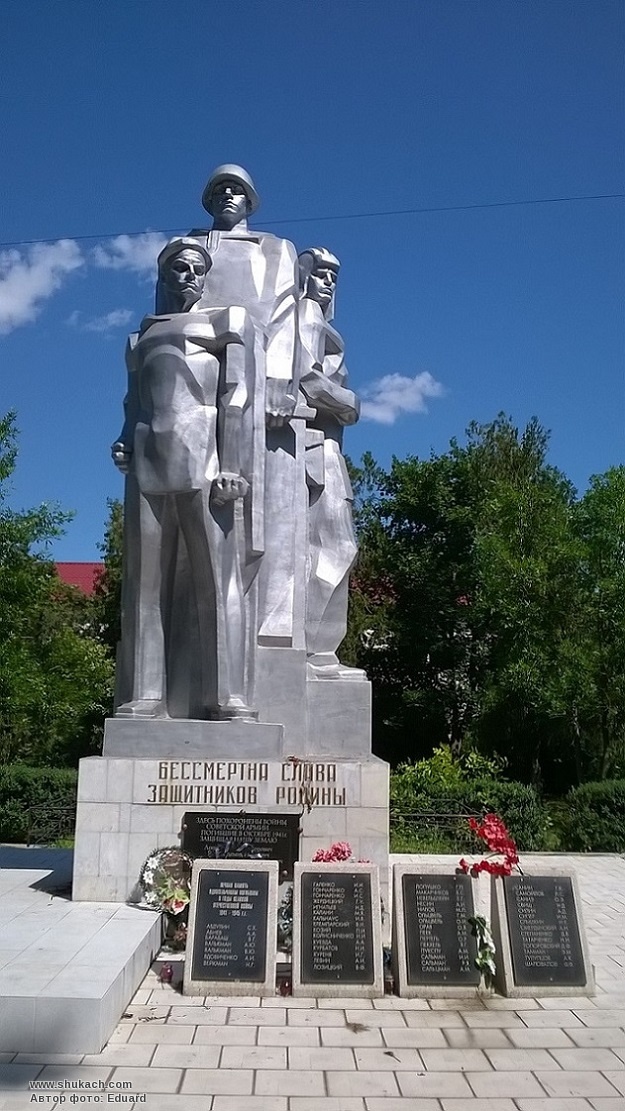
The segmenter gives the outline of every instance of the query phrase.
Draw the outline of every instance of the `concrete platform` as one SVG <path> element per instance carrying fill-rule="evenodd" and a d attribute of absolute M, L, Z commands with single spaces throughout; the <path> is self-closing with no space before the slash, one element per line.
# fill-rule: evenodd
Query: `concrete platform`
<path fill-rule="evenodd" d="M 64 1095 L 64 1106 L 131 1105 L 151 1111 L 625 1111 L 625 858 L 617 855 L 522 856 L 525 869 L 557 863 L 565 872 L 573 868 L 578 875 L 597 988 L 594 998 L 505 999 L 500 996 L 470 999 L 324 999 L 281 997 L 184 997 L 179 992 L 180 961 L 174 988 L 159 982 L 160 961 L 155 962 L 102 1052 L 90 1055 L 37 1052 L 0 1053 L 0 1111 L 27 1111 L 38 1095 L 48 1107 Z"/>
<path fill-rule="evenodd" d="M 74 903 L 70 901 L 72 851 L 0 846 L 0 1052 L 97 1053 L 103 1048 L 159 949 L 161 937 L 160 914 L 118 904 L 104 903 Z"/>

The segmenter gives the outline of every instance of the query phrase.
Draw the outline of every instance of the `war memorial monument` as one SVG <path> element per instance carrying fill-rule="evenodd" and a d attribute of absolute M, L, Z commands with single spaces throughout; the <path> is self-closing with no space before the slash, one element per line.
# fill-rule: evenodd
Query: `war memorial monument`
<path fill-rule="evenodd" d="M 275 992 L 277 906 L 293 881 L 292 994 L 371 997 L 385 993 L 381 945 L 392 937 L 393 982 L 402 995 L 472 995 L 486 988 L 477 959 L 475 913 L 494 923 L 499 987 L 507 994 L 593 993 L 593 983 L 575 879 L 551 874 L 510 877 L 491 888 L 459 872 L 454 859 L 395 864 L 392 913 L 390 896 L 388 766 L 371 752 L 371 686 L 363 671 L 342 665 L 338 653 L 347 628 L 348 578 L 357 554 L 352 518 L 352 492 L 342 450 L 343 430 L 360 416 L 358 399 L 349 387 L 342 338 L 333 321 L 340 262 L 326 247 L 309 247 L 298 255 L 292 243 L 247 226 L 260 200 L 246 169 L 226 164 L 213 172 L 201 198 L 214 223 L 170 241 L 159 254 L 155 306 L 128 340 L 125 420 L 111 456 L 125 478 L 123 594 L 115 714 L 105 725 L 103 754 L 80 763 L 72 899 L 86 902 L 133 903 L 141 900 L 140 870 L 152 850 L 177 845 L 194 858 L 184 992 L 269 993 Z M 313 861 L 314 853 L 347 841 L 352 859 Z M 255 851 L 236 854 L 237 843 Z"/>
<path fill-rule="evenodd" d="M 201 198 L 213 225 L 169 242 L 159 256 L 154 313 L 146 315 L 126 346 L 128 377 L 123 427 L 112 449 L 113 461 L 125 477 L 123 598 L 115 713 L 106 723 L 102 756 L 80 761 L 73 900 L 122 902 L 136 900 L 140 865 L 156 846 L 178 845 L 184 816 L 218 815 L 226 832 L 230 814 L 275 824 L 282 818 L 295 827 L 294 860 L 310 861 L 316 850 L 338 840 L 349 841 L 354 855 L 379 865 L 382 900 L 388 899 L 388 766 L 371 753 L 371 687 L 364 672 L 342 665 L 338 652 L 346 631 L 348 576 L 356 556 L 350 483 L 342 451 L 343 428 L 359 419 L 359 401 L 348 385 L 343 339 L 332 323 L 340 261 L 324 247 L 311 247 L 298 255 L 293 243 L 247 225 L 261 202 L 248 172 L 229 164 L 213 172 Z"/>
<path fill-rule="evenodd" d="M 41 914 L 29 890 L 12 932 L 14 952 L 0 983 L 0 1053 L 100 1053 L 160 949 L 161 914 L 142 913 L 141 869 L 154 851 L 173 847 L 193 871 L 182 989 L 185 995 L 272 996 L 279 984 L 301 998 L 375 998 L 391 987 L 405 997 L 465 999 L 493 991 L 478 957 L 476 923 L 480 921 L 497 988 L 507 996 L 589 996 L 595 989 L 576 876 L 539 861 L 528 871 L 489 880 L 449 857 L 409 856 L 395 862 L 390 907 L 388 766 L 371 752 L 371 686 L 363 671 L 342 665 L 338 652 L 346 631 L 348 576 L 356 556 L 350 483 L 342 451 L 343 428 L 359 419 L 359 403 L 348 384 L 342 337 L 332 324 L 340 261 L 325 247 L 310 247 L 298 255 L 292 243 L 247 226 L 260 201 L 248 172 L 233 164 L 213 171 L 202 198 L 213 225 L 171 240 L 159 254 L 155 306 L 128 340 L 125 421 L 111 453 L 125 480 L 123 599 L 114 715 L 105 724 L 103 755 L 80 761 L 71 903 L 51 898 Z M 279 963 L 280 911 L 292 898 L 292 962 Z M 390 941 L 392 917 L 391 976 L 383 968 L 383 944 Z"/>

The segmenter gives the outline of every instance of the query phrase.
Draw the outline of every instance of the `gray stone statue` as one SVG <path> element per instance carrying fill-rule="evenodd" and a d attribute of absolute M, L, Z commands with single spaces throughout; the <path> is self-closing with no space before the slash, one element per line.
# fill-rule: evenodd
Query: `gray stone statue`
<path fill-rule="evenodd" d="M 248 227 L 248 217 L 256 211 L 261 202 L 249 174 L 240 166 L 228 164 L 218 167 L 211 175 L 202 196 L 203 207 L 213 216 L 212 230 L 193 229 L 189 234 L 209 252 L 212 260 L 211 278 L 198 307 L 243 305 L 256 328 L 256 366 L 265 383 L 265 421 L 267 426 L 265 465 L 264 559 L 259 578 L 259 642 L 284 645 L 295 641 L 296 533 L 291 524 L 297 484 L 295 430 L 290 424 L 297 398 L 297 329 L 298 269 L 296 248 L 288 241 Z"/>
<path fill-rule="evenodd" d="M 262 330 L 265 342 L 266 406 L 268 427 L 281 427 L 293 413 L 297 394 L 295 353 L 296 335 L 297 267 L 295 248 L 292 244 L 269 233 L 249 229 L 247 219 L 260 206 L 260 200 L 249 174 L 241 167 L 227 163 L 217 168 L 210 177 L 202 197 L 202 205 L 213 217 L 213 228 L 208 232 L 194 230 L 189 233 L 205 244 L 213 260 L 210 293 L 206 293 L 201 304 L 210 302 L 211 306 L 242 304 Z"/>
<path fill-rule="evenodd" d="M 128 386 L 123 430 L 112 450 L 114 462 L 126 476 L 122 637 L 118 665 L 116 717 L 254 721 L 295 723 L 308 679 L 355 679 L 364 673 L 341 666 L 336 652 L 346 632 L 348 575 L 356 555 L 350 483 L 341 450 L 343 426 L 358 420 L 359 403 L 347 385 L 342 336 L 331 326 L 339 261 L 325 249 L 312 248 L 298 257 L 291 242 L 249 228 L 247 221 L 260 202 L 251 177 L 241 167 L 225 164 L 212 173 L 202 197 L 214 226 L 171 241 L 159 255 L 155 313 L 146 316 L 127 346 Z"/>
<path fill-rule="evenodd" d="M 309 679 L 341 679 L 364 678 L 364 672 L 340 665 L 336 652 L 347 631 L 348 578 L 357 554 L 352 518 L 353 493 L 342 452 L 343 427 L 358 421 L 360 406 L 355 394 L 348 388 L 342 336 L 329 324 L 333 317 L 335 292 L 340 264 L 338 259 L 325 248 L 311 248 L 299 255 L 301 298 L 298 311 L 301 352 L 300 388 L 316 414 L 307 427 L 306 472 L 309 489 L 309 549 L 306 591 L 306 644 Z"/>
<path fill-rule="evenodd" d="M 253 585 L 258 563 L 263 517 L 262 466 L 254 466 L 265 449 L 256 430 L 265 395 L 256 368 L 255 328 L 245 308 L 234 305 L 208 309 L 201 303 L 212 261 L 207 249 L 192 238 L 172 240 L 159 255 L 159 312 L 143 319 L 138 335 L 130 338 L 127 356 L 129 379 L 124 430 L 111 451 L 118 467 L 127 474 L 126 493 L 122 637 L 117 716 L 215 719 L 254 718 L 251 702 L 256 618 Z M 256 537 L 252 538 L 251 519 L 256 519 Z"/>
<path fill-rule="evenodd" d="M 117 901 L 136 898 L 136 878 L 147 851 L 162 838 L 172 839 L 189 809 L 222 816 L 297 813 L 303 859 L 338 835 L 349 837 L 355 855 L 373 859 L 386 872 L 388 861 L 388 768 L 371 753 L 371 686 L 362 672 L 342 666 L 338 654 L 346 629 L 348 575 L 356 554 L 350 483 L 342 453 L 342 429 L 358 419 L 358 401 L 348 385 L 342 338 L 331 324 L 339 262 L 326 248 L 311 248 L 299 257 L 292 243 L 247 225 L 260 200 L 248 172 L 229 164 L 212 173 L 202 197 L 213 226 L 170 241 L 159 256 L 155 311 L 146 316 L 127 344 L 128 385 L 123 430 L 112 448 L 113 460 L 125 476 L 122 636 L 118 654 L 115 714 L 105 722 L 103 756 L 81 761 L 73 898 Z"/>

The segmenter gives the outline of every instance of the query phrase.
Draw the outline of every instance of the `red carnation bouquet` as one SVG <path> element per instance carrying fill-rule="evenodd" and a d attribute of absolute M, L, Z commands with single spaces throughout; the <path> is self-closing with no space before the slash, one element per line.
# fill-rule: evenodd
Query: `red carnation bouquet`
<path fill-rule="evenodd" d="M 496 876 L 509 876 L 512 872 L 513 866 L 519 868 L 519 858 L 516 844 L 502 819 L 494 813 L 488 813 L 481 822 L 474 818 L 469 819 L 470 828 L 476 836 L 486 844 L 491 854 L 499 859 L 491 859 L 487 858 L 471 863 L 464 858 L 460 859 L 459 866 L 462 871 L 476 877 L 481 871 Z"/>

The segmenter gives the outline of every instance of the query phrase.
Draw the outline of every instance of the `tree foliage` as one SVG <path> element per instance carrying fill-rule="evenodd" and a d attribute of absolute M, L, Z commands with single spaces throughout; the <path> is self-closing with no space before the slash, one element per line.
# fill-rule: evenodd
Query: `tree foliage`
<path fill-rule="evenodd" d="M 576 507 L 574 527 L 582 552 L 578 625 L 586 663 L 583 686 L 574 692 L 574 737 L 579 769 L 591 766 L 592 778 L 625 777 L 625 467 L 610 468 L 605 474 L 591 478 L 588 490 Z"/>
<path fill-rule="evenodd" d="M 0 763 L 69 764 L 98 749 L 102 723 L 111 698 L 113 670 L 110 655 L 94 634 L 90 602 L 76 590 L 61 583 L 48 553 L 50 542 L 61 534 L 71 515 L 56 507 L 44 505 L 27 511 L 15 511 L 7 505 L 8 485 L 16 463 L 16 434 L 14 413 L 0 421 Z"/>
<path fill-rule="evenodd" d="M 103 543 L 99 546 L 103 556 L 103 567 L 95 584 L 93 600 L 94 618 L 100 638 L 109 648 L 114 658 L 121 635 L 121 606 L 123 527 L 123 504 L 117 499 L 107 499 L 108 514 Z"/>
<path fill-rule="evenodd" d="M 426 756 L 439 744 L 448 744 L 457 755 L 467 746 L 505 755 L 512 776 L 557 790 L 595 775 L 620 774 L 625 720 L 625 581 L 625 469 L 619 468 L 591 481 L 589 491 L 579 502 L 568 479 L 547 461 L 549 434 L 533 419 L 522 432 L 502 413 L 491 424 L 470 424 L 464 445 L 453 439 L 446 454 L 395 460 L 387 474 L 369 459 L 355 472 L 361 552 L 355 573 L 349 646 L 353 662 L 365 667 L 374 682 L 374 736 L 377 751 L 394 762 Z"/>

